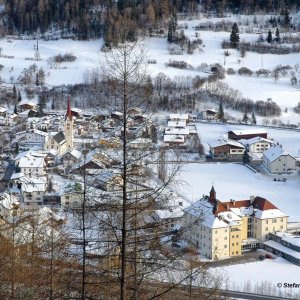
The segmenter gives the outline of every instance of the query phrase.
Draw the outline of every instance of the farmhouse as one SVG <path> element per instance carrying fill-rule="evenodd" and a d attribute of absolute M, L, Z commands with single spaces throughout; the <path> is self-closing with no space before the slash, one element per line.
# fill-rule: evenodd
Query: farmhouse
<path fill-rule="evenodd" d="M 229 131 L 228 134 L 228 139 L 236 140 L 245 139 L 250 139 L 256 137 L 261 137 L 267 139 L 267 131 L 263 129 L 250 129 L 248 130 L 237 130 Z"/>
<path fill-rule="evenodd" d="M 233 160 L 238 159 L 236 160 L 241 160 L 245 150 L 245 148 L 241 143 L 234 141 L 225 141 L 220 143 L 212 144 L 210 146 L 211 157 L 214 159 L 224 159 Z"/>

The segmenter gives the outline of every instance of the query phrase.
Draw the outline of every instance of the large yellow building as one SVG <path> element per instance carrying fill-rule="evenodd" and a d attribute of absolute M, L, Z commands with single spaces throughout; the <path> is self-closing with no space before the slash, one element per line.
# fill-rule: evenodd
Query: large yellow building
<path fill-rule="evenodd" d="M 252 197 L 248 200 L 232 200 L 225 202 L 216 199 L 216 193 L 213 186 L 210 192 L 210 196 L 205 196 L 184 210 L 183 224 L 190 227 L 185 234 L 186 239 L 200 250 L 200 254 L 212 259 L 221 259 L 241 255 L 242 251 L 245 251 L 259 247 L 268 237 L 269 233 L 286 231 L 288 216 L 281 211 L 268 200 L 261 197 Z"/>

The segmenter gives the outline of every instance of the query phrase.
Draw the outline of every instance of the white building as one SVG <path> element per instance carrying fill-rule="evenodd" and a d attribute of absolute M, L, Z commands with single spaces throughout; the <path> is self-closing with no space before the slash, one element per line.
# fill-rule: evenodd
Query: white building
<path fill-rule="evenodd" d="M 293 169 L 295 169 L 296 163 L 296 159 L 292 156 L 280 146 L 278 145 L 274 145 L 276 146 L 271 147 L 266 151 L 263 154 L 263 164 L 267 169 L 270 173 L 280 174 L 281 173 L 286 173 Z"/>
<path fill-rule="evenodd" d="M 35 146 L 40 148 L 43 149 L 46 142 L 48 138 L 48 133 L 39 130 L 34 129 L 21 132 L 16 133 L 16 139 L 19 145 L 20 149 L 26 149 L 24 150 L 30 149 Z"/>
<path fill-rule="evenodd" d="M 260 137 L 256 137 L 246 140 L 241 140 L 239 141 L 247 147 L 251 155 L 257 153 L 262 153 L 267 150 L 273 145 L 274 145 L 274 142 L 268 139 L 267 139 Z"/>
<path fill-rule="evenodd" d="M 44 156 L 40 157 L 33 156 L 29 154 L 20 158 L 18 166 L 20 168 L 20 172 L 30 177 L 34 177 L 47 175 L 46 174 L 45 169 L 46 165 Z"/>

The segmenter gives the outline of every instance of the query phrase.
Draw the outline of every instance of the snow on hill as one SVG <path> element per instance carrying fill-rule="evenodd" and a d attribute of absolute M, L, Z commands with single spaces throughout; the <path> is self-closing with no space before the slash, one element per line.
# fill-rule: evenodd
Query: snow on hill
<path fill-rule="evenodd" d="M 84 74 L 87 70 L 91 71 L 99 67 L 99 62 L 104 60 L 104 53 L 100 51 L 103 40 L 83 41 L 64 40 L 50 41 L 39 40 L 39 50 L 41 61 L 24 60 L 27 58 L 34 58 L 36 40 L 24 40 L 2 39 L 0 43 L 2 50 L 2 56 L 0 62 L 4 67 L 0 74 L 2 79 L 7 83 L 16 82 L 23 69 L 34 63 L 45 70 L 46 76 L 46 84 L 51 86 L 56 85 L 80 83 L 84 82 Z M 149 60 L 155 60 L 156 64 L 149 64 L 149 73 L 155 77 L 160 71 L 173 78 L 183 76 L 192 78 L 196 76 L 207 76 L 208 74 L 196 69 L 203 63 L 210 64 L 218 63 L 225 68 L 232 68 L 237 71 L 241 67 L 246 67 L 254 71 L 263 68 L 271 70 L 278 65 L 291 65 L 292 67 L 299 62 L 299 54 L 276 55 L 270 54 L 260 54 L 252 52 L 247 52 L 245 57 L 241 58 L 239 51 L 231 49 L 227 51 L 231 54 L 225 58 L 221 43 L 224 39 L 229 39 L 229 32 L 198 31 L 199 37 L 204 41 L 192 55 L 182 51 L 182 55 L 170 55 L 166 38 L 147 38 L 140 42 L 147 48 L 147 55 Z M 231 87 L 240 91 L 244 97 L 248 97 L 254 100 L 266 100 L 270 97 L 283 108 L 292 108 L 299 102 L 300 91 L 299 86 L 293 87 L 290 83 L 290 75 L 278 80 L 276 85 L 272 77 L 264 78 L 250 77 L 235 75 L 226 75 L 224 82 Z M 62 63 L 55 69 L 51 69 L 47 61 L 51 56 L 72 52 L 77 58 L 74 62 Z M 184 31 L 185 35 L 192 40 L 196 39 L 194 26 L 198 24 L 200 20 L 182 21 L 178 23 L 187 27 Z M 183 70 L 165 66 L 171 60 L 184 61 L 191 65 L 193 69 Z M 241 40 L 254 41 L 258 40 L 258 34 L 240 34 Z M 5 55 L 13 56 L 13 59 L 2 57 Z"/>

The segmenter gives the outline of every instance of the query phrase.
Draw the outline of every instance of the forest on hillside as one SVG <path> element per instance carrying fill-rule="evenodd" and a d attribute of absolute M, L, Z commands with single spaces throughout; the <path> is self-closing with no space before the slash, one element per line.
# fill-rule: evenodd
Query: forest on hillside
<path fill-rule="evenodd" d="M 102 37 L 105 39 L 107 47 L 117 43 L 125 38 L 128 40 L 135 40 L 138 34 L 142 33 L 151 35 L 154 32 L 158 32 L 165 28 L 170 17 L 180 13 L 192 14 L 201 10 L 202 13 L 211 13 L 220 16 L 227 12 L 252 14 L 257 12 L 264 13 L 273 12 L 279 14 L 283 14 L 287 11 L 297 10 L 300 6 L 300 0 L 244 0 L 160 0 L 120 0 L 116 1 L 108 0 L 33 0 L 29 1 L 23 0 L 4 0 L 1 12 L 1 34 L 33 34 L 37 32 L 42 34 L 47 31 L 60 31 L 62 37 L 72 37 L 78 39 L 84 40 Z M 122 29 L 127 28 L 125 36 L 121 36 Z"/>

